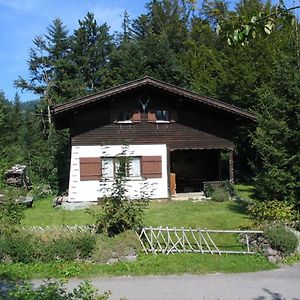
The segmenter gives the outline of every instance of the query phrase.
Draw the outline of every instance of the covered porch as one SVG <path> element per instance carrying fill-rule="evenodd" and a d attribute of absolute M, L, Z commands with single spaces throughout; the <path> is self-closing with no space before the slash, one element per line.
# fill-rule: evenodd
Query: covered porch
<path fill-rule="evenodd" d="M 203 191 L 203 183 L 210 181 L 218 181 L 229 180 L 230 182 L 234 182 L 234 154 L 233 149 L 177 149 L 175 150 L 169 151 L 169 160 L 170 180 L 169 184 L 170 190 L 170 195 L 173 196 L 180 193 L 198 193 Z"/>

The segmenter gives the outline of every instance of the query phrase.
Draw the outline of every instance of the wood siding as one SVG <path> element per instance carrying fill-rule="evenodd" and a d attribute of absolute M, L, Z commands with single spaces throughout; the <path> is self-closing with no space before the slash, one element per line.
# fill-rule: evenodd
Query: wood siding
<path fill-rule="evenodd" d="M 235 120 L 225 113 L 213 108 L 204 106 L 200 104 L 191 103 L 166 94 L 157 93 L 152 91 L 147 111 L 151 113 L 144 113 L 138 116 L 137 111 L 142 108 L 139 102 L 140 98 L 144 98 L 138 94 L 132 94 L 121 97 L 110 102 L 98 104 L 84 110 L 78 112 L 73 117 L 70 123 L 72 143 L 73 146 L 84 145 L 115 145 L 127 143 L 132 144 L 166 144 L 170 150 L 181 149 L 233 149 L 234 145 L 232 141 L 233 131 Z M 149 115 L 154 115 L 156 109 L 169 110 L 171 117 L 171 123 L 156 123 L 154 119 L 149 119 Z M 116 117 L 119 110 L 125 110 L 135 112 L 133 123 L 129 124 L 116 123 Z"/>
<path fill-rule="evenodd" d="M 131 144 L 166 144 L 171 150 L 176 149 L 233 149 L 233 142 L 200 130 L 194 129 L 184 125 L 176 123 L 164 124 L 159 124 L 142 122 L 137 124 L 110 124 L 84 132 L 83 133 L 81 128 L 77 131 L 73 128 L 72 146 L 85 145 L 117 145 L 126 143 Z"/>

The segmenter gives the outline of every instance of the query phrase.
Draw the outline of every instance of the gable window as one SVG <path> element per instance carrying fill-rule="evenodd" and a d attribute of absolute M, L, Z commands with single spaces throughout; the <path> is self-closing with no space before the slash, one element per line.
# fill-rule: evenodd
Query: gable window
<path fill-rule="evenodd" d="M 158 121 L 169 122 L 170 120 L 170 116 L 169 111 L 165 110 L 156 110 L 155 113 L 156 117 L 156 121 Z"/>
<path fill-rule="evenodd" d="M 119 111 L 118 116 L 118 122 L 131 122 L 132 112 L 124 110 L 123 111 Z"/>

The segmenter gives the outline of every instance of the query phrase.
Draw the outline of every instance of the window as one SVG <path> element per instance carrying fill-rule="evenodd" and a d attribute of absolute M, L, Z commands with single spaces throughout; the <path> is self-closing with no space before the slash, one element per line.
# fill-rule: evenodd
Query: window
<path fill-rule="evenodd" d="M 119 111 L 118 116 L 118 122 L 131 122 L 132 113 L 129 111 Z"/>
<path fill-rule="evenodd" d="M 156 110 L 155 114 L 156 116 L 156 120 L 159 121 L 165 121 L 169 122 L 170 120 L 170 116 L 169 111 L 165 110 Z"/>
<path fill-rule="evenodd" d="M 111 179 L 114 178 L 114 163 L 113 158 L 103 158 L 102 161 L 102 176 L 107 179 Z"/>
<path fill-rule="evenodd" d="M 115 178 L 118 171 L 122 172 L 127 178 L 140 178 L 141 176 L 141 158 L 139 157 L 119 157 L 112 158 L 112 157 L 107 158 L 103 158 L 102 169 L 102 173 L 103 177 L 107 179 L 111 179 Z"/>

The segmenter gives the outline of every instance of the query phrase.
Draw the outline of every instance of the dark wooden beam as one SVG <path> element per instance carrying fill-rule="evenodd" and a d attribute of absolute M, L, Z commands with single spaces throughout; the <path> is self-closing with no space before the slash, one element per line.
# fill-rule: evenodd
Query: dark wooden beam
<path fill-rule="evenodd" d="M 234 183 L 234 152 L 235 151 L 231 150 L 229 152 L 229 178 L 231 183 Z"/>

